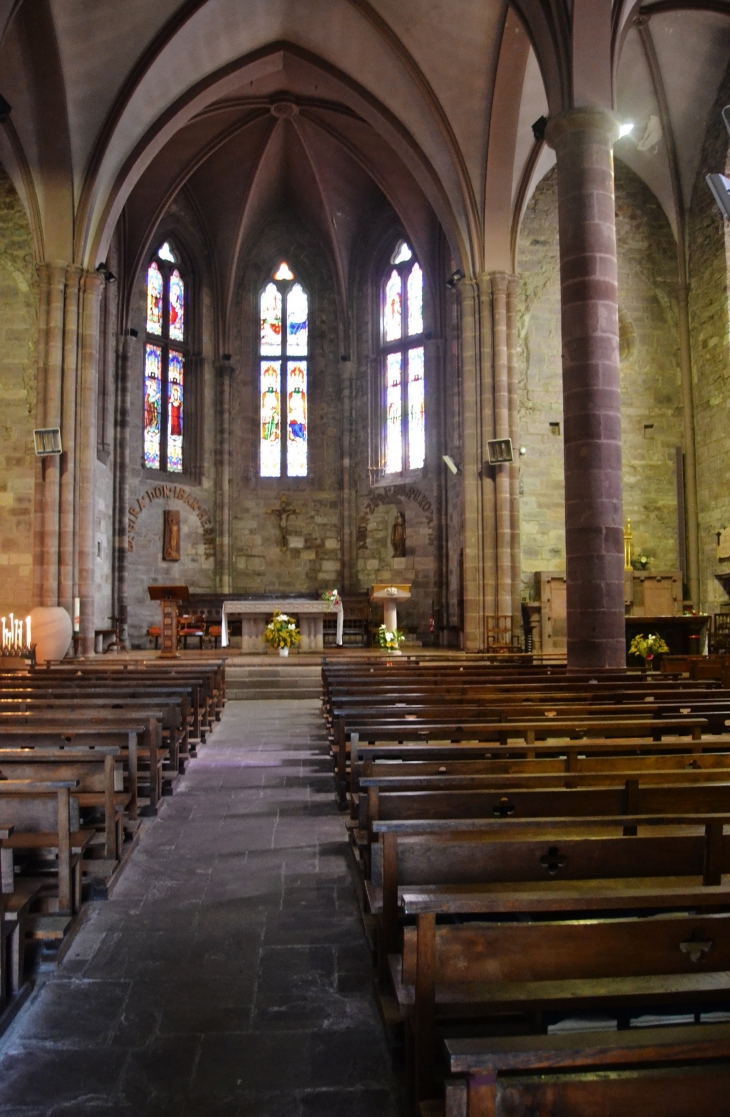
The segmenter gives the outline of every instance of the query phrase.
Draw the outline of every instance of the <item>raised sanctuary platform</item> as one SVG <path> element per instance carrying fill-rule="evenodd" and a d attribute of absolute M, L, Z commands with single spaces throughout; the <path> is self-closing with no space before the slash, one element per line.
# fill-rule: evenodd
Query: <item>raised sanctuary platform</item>
<path fill-rule="evenodd" d="M 344 612 L 341 603 L 333 607 L 325 600 L 283 598 L 278 599 L 224 601 L 222 607 L 222 624 L 221 643 L 224 648 L 229 645 L 228 618 L 235 616 L 241 618 L 241 651 L 245 653 L 265 651 L 264 628 L 276 609 L 297 619 L 301 633 L 300 649 L 304 652 L 323 651 L 323 617 L 335 612 L 337 619 L 336 645 L 342 645 Z"/>

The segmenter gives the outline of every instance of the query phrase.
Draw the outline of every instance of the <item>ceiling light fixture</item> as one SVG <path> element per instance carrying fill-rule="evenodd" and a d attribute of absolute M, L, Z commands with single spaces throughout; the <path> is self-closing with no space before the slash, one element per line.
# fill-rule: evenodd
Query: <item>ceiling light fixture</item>
<path fill-rule="evenodd" d="M 626 122 L 619 125 L 619 139 L 624 137 L 628 135 L 632 132 L 634 128 L 634 124 L 631 122 Z"/>

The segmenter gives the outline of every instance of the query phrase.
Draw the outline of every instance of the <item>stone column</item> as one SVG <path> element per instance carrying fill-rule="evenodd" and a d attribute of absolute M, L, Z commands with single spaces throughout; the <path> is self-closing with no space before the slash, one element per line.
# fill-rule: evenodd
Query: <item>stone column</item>
<path fill-rule="evenodd" d="M 481 479 L 482 505 L 482 517 L 480 527 L 482 539 L 482 573 L 484 588 L 484 631 L 482 647 L 486 647 L 488 636 L 488 617 L 496 617 L 498 612 L 497 589 L 496 477 L 494 468 L 488 464 L 487 441 L 495 438 L 494 367 L 493 309 L 492 300 L 492 279 L 487 273 L 478 277 L 479 306 L 478 329 L 479 344 L 480 418 L 481 424 L 480 457 L 476 465 Z"/>
<path fill-rule="evenodd" d="M 341 483 L 342 487 L 341 508 L 341 567 L 343 592 L 354 592 L 356 588 L 355 528 L 353 512 L 352 471 L 352 395 L 353 362 L 349 360 L 340 360 L 341 382 L 341 440 L 342 466 Z"/>
<path fill-rule="evenodd" d="M 484 611 L 481 467 L 482 458 L 480 414 L 481 410 L 481 399 L 477 342 L 477 285 L 473 280 L 463 279 L 457 288 L 460 302 L 460 353 L 463 389 L 463 465 L 464 533 L 463 589 L 464 599 L 464 639 L 466 651 L 478 651 L 484 647 Z"/>
<path fill-rule="evenodd" d="M 59 567 L 59 602 L 73 619 L 74 575 L 76 445 L 79 288 L 82 269 L 75 265 L 68 265 L 65 276 L 65 297 L 63 355 L 63 381 L 61 415 L 61 423 L 63 454 L 61 460 L 60 495 Z"/>
<path fill-rule="evenodd" d="M 61 429 L 62 382 L 64 349 L 64 300 L 66 264 L 55 262 L 48 267 L 48 307 L 47 311 L 43 422 L 44 427 Z M 42 460 L 43 478 L 42 488 L 43 526 L 43 559 L 42 604 L 46 606 L 58 605 L 59 581 L 59 511 L 60 489 L 60 455 L 50 455 Z"/>
<path fill-rule="evenodd" d="M 521 581 L 522 577 L 521 556 L 520 493 L 520 468 L 519 445 L 520 439 L 518 397 L 517 338 L 517 312 L 516 308 L 517 276 L 510 276 L 507 289 L 507 349 L 509 404 L 509 427 L 513 445 L 514 459 L 509 468 L 510 486 L 510 533 L 511 555 L 511 606 L 513 634 L 521 631 L 522 618 L 521 607 Z"/>
<path fill-rule="evenodd" d="M 136 349 L 135 338 L 125 334 L 118 341 L 115 411 L 115 501 L 114 552 L 115 556 L 114 571 L 115 578 L 114 597 L 116 614 L 120 619 L 120 635 L 125 646 L 128 638 L 128 518 L 129 496 L 129 443 L 130 421 L 130 364 Z"/>
<path fill-rule="evenodd" d="M 448 623 L 447 611 L 448 591 L 448 569 L 446 545 L 447 534 L 446 513 L 446 471 L 442 458 L 446 445 L 446 417 L 447 413 L 444 368 L 445 345 L 443 338 L 434 338 L 424 341 L 425 376 L 426 383 L 431 385 L 430 398 L 436 402 L 436 408 L 432 406 L 426 417 L 426 467 L 435 478 L 434 499 L 434 560 L 433 614 L 435 625 L 434 642 L 438 642 L 438 634 L 444 624 Z"/>
<path fill-rule="evenodd" d="M 218 413 L 219 417 L 218 458 L 218 500 L 217 533 L 217 578 L 219 593 L 231 593 L 230 503 L 230 430 L 232 365 L 224 363 L 218 366 Z"/>
<path fill-rule="evenodd" d="M 492 295 L 493 374 L 494 380 L 494 437 L 500 439 L 511 437 L 509 386 L 507 312 L 508 276 L 504 273 L 493 273 L 491 277 Z M 493 467 L 495 476 L 496 562 L 496 612 L 499 617 L 512 616 L 511 584 L 512 578 L 510 465 L 506 463 Z"/>
<path fill-rule="evenodd" d="M 95 524 L 96 519 L 95 492 L 97 430 L 97 409 L 100 299 L 103 280 L 97 272 L 84 272 L 81 279 L 79 398 L 79 411 L 82 418 L 79 428 L 80 435 L 77 450 L 79 483 L 78 532 L 78 555 L 81 650 L 84 656 L 94 655 L 95 609 L 95 567 L 96 563 Z"/>
<path fill-rule="evenodd" d="M 612 145 L 618 135 L 615 117 L 606 110 L 572 109 L 549 120 L 545 138 L 556 151 L 558 180 L 564 411 L 565 496 L 568 662 L 570 666 L 617 667 L 625 665 L 622 480 L 615 217 Z"/>
<path fill-rule="evenodd" d="M 42 264 L 38 266 L 39 284 L 39 310 L 37 352 L 37 391 L 35 425 L 41 428 L 45 422 L 45 376 L 47 349 L 49 295 L 51 271 L 49 264 Z M 35 467 L 33 524 L 33 585 L 32 598 L 34 607 L 43 604 L 43 589 L 44 575 L 43 556 L 44 552 L 43 459 L 36 457 L 34 461 Z"/>

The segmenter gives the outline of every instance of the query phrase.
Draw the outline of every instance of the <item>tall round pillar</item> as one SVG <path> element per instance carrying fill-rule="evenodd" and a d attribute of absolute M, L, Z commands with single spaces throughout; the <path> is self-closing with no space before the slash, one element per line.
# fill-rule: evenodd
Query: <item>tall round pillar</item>
<path fill-rule="evenodd" d="M 619 355 L 614 185 L 612 148 L 618 133 L 617 120 L 608 110 L 572 109 L 549 120 L 545 138 L 556 151 L 558 183 L 563 381 L 568 664 L 580 667 L 619 667 L 625 664 L 622 479 Z"/>
<path fill-rule="evenodd" d="M 229 364 L 223 363 L 218 366 L 218 406 L 219 410 L 218 465 L 217 568 L 217 578 L 219 593 L 231 593 L 231 550 L 230 527 L 230 447 L 231 425 L 231 386 L 233 367 Z"/>
<path fill-rule="evenodd" d="M 96 502 L 95 495 L 97 428 L 97 407 L 100 299 L 103 281 L 98 272 L 85 272 L 81 279 L 79 402 L 81 420 L 77 445 L 78 463 L 78 554 L 81 650 L 83 655 L 88 656 L 94 654 L 95 622 Z"/>

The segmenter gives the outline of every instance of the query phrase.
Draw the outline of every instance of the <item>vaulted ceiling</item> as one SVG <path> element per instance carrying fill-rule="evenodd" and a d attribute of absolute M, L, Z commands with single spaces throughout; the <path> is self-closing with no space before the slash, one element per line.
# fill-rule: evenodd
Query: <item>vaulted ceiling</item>
<path fill-rule="evenodd" d="M 0 132 L 0 159 L 12 176 L 29 213 L 39 259 L 67 259 L 91 267 L 104 258 L 122 211 L 131 261 L 141 262 L 159 219 L 178 191 L 184 189 L 203 219 L 221 291 L 229 299 L 238 258 L 275 207 L 287 205 L 320 234 L 343 290 L 349 283 L 354 247 L 376 207 L 386 198 L 417 244 L 427 245 L 440 225 L 455 257 L 468 272 L 512 267 L 515 234 L 531 191 L 553 162 L 552 153 L 534 140 L 531 125 L 538 117 L 574 104 L 603 103 L 634 123 L 633 133 L 618 142 L 616 151 L 653 190 L 680 236 L 711 109 L 730 56 L 730 3 L 726 0 L 651 0 L 643 5 L 620 0 L 530 0 L 386 0 L 124 0 L 0 0 L 0 92 L 13 107 Z"/>

